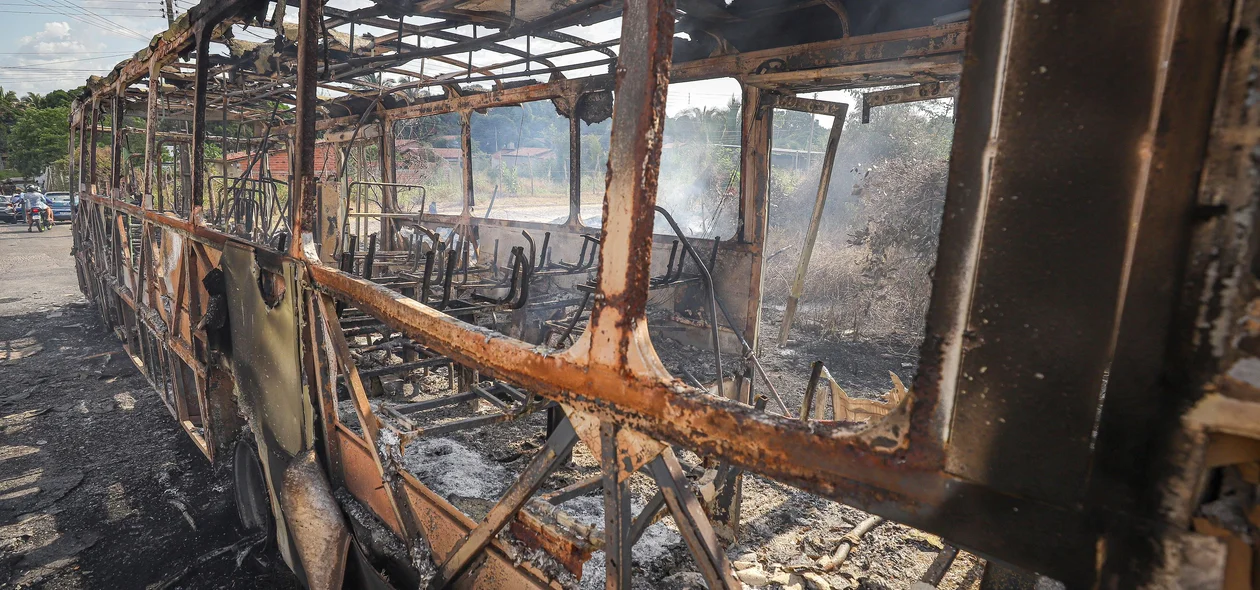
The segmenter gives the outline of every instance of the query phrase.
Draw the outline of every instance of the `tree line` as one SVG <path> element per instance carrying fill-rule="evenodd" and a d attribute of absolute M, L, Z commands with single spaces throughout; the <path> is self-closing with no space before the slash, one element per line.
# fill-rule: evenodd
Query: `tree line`
<path fill-rule="evenodd" d="M 17 93 L 0 87 L 0 159 L 4 166 L 0 176 L 10 178 L 17 176 L 32 177 L 43 173 L 48 166 L 66 159 L 69 136 L 68 116 L 70 106 L 78 92 L 58 89 L 45 94 L 31 93 L 19 97 Z"/>

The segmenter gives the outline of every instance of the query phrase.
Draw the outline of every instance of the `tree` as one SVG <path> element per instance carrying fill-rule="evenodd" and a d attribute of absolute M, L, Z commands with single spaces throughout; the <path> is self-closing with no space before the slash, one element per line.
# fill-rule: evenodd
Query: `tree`
<path fill-rule="evenodd" d="M 41 109 L 27 109 L 20 114 L 8 138 L 12 164 L 24 175 L 34 176 L 43 172 L 46 166 L 64 156 L 68 145 L 69 133 L 68 125 L 69 109 L 64 107 Z"/>

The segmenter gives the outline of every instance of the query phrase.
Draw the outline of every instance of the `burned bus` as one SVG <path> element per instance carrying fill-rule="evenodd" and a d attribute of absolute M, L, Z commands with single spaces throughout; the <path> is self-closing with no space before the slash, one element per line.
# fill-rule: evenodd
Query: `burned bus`
<path fill-rule="evenodd" d="M 644 547 L 668 532 L 670 560 L 709 587 L 835 585 L 849 550 L 881 519 L 937 540 L 910 582 L 935 587 L 958 554 L 983 557 L 982 587 L 1251 587 L 1254 554 L 1260 391 L 1255 252 L 1257 114 L 1253 91 L 1260 9 L 1255 1 L 1102 3 L 892 0 L 426 0 L 418 2 L 204 0 L 106 76 L 92 78 L 71 109 L 69 155 L 75 195 L 74 249 L 80 286 L 189 437 L 212 463 L 231 466 L 241 523 L 270 542 L 306 587 L 620 588 L 664 584 Z M 842 532 L 804 564 L 757 564 L 749 489 L 766 481 L 874 517 L 810 525 Z M 829 370 L 852 355 L 813 364 L 811 341 L 859 337 L 893 280 L 915 288 L 885 332 L 916 344 L 873 361 L 883 386 L 859 393 Z M 899 111 L 907 125 L 933 123 L 934 156 L 856 173 L 847 151 L 866 126 Z M 810 284 L 864 296 L 865 314 L 817 315 Z M 892 213 L 843 227 L 829 224 L 838 208 L 882 198 Z M 837 243 L 864 247 L 862 272 L 838 275 L 826 261 Z M 677 107 L 709 95 L 729 102 L 676 117 Z M 918 141 L 887 144 L 890 158 L 916 148 Z M 776 218 L 800 221 L 776 238 Z M 688 120 L 703 139 L 678 135 Z"/>

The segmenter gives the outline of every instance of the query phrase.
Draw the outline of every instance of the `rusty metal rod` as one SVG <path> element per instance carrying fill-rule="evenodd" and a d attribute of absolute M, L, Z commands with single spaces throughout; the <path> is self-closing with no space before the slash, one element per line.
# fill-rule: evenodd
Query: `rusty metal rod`
<path fill-rule="evenodd" d="M 451 359 L 444 357 L 436 357 L 418 361 L 410 362 L 364 370 L 359 371 L 360 378 L 378 377 L 388 375 L 403 373 L 409 373 L 417 369 L 438 366 L 449 362 Z"/>
<path fill-rule="evenodd" d="M 911 590 L 925 590 L 936 588 L 940 583 L 956 558 L 959 550 L 956 546 L 950 545 L 946 545 L 944 549 L 939 553 L 930 565 L 927 571 L 920 577 L 919 581 L 911 586 Z"/>
<path fill-rule="evenodd" d="M 803 421 L 808 421 L 810 414 L 814 409 L 816 392 L 824 365 L 821 360 L 817 360 L 812 363 L 811 373 L 802 403 L 802 408 L 800 418 Z M 820 411 L 818 417 L 822 418 Z"/>
<path fill-rule="evenodd" d="M 476 398 L 477 394 L 473 392 L 465 392 L 458 394 L 447 396 L 432 400 L 428 400 L 399 405 L 392 408 L 395 411 L 404 414 L 411 414 L 457 404 Z"/>
<path fill-rule="evenodd" d="M 669 212 L 658 204 L 654 209 L 664 217 L 683 244 L 685 251 L 695 259 L 707 288 L 709 296 L 710 325 L 713 342 L 713 349 L 715 360 L 717 395 L 723 398 L 723 380 L 724 376 L 721 361 L 719 325 L 715 289 L 708 269 L 685 236 L 675 220 Z"/>
<path fill-rule="evenodd" d="M 577 481 L 570 485 L 540 497 L 545 501 L 554 505 L 558 505 L 575 498 L 586 494 L 602 485 L 603 481 L 602 474 L 596 474 Z"/>

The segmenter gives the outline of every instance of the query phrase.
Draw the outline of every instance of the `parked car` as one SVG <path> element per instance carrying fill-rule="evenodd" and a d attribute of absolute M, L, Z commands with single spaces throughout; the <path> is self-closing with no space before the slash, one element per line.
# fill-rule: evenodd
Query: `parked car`
<path fill-rule="evenodd" d="M 10 197 L 4 197 L 3 205 L 0 209 L 0 217 L 9 223 L 21 223 L 25 221 L 25 217 L 23 209 L 23 202 L 19 193 Z"/>
<path fill-rule="evenodd" d="M 45 200 L 49 205 L 53 215 L 53 222 L 64 221 L 70 222 L 73 217 L 72 199 L 68 192 L 49 192 L 45 194 Z"/>

